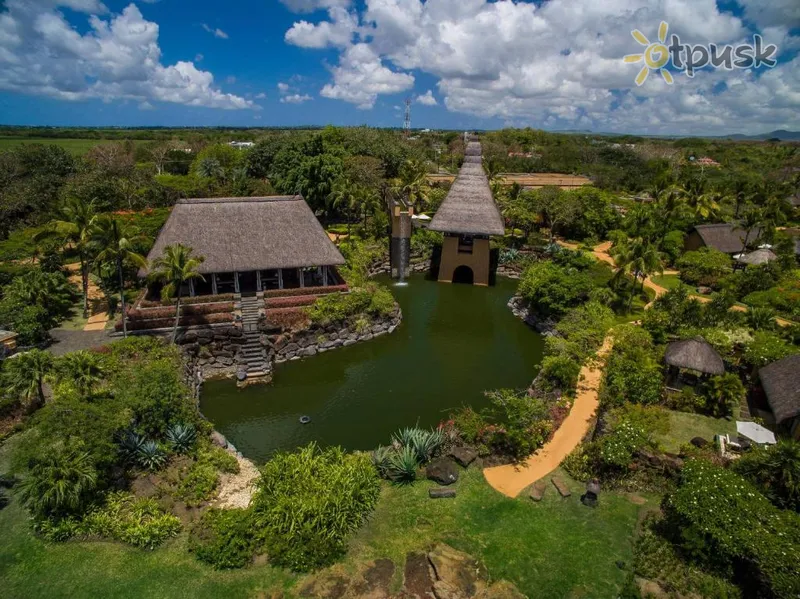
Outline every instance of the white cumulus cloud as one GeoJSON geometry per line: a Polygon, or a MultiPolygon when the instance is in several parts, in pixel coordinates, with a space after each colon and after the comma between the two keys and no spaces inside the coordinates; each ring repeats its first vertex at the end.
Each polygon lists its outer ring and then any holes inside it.
{"type": "Polygon", "coordinates": [[[339,64],[331,69],[332,81],[322,89],[322,95],[370,108],[379,94],[408,90],[418,70],[436,78],[439,93],[447,109],[483,117],[499,118],[513,124],[552,128],[633,131],[652,133],[689,133],[762,132],[777,128],[800,128],[800,58],[791,52],[800,46],[796,30],[799,17],[797,0],[742,0],[744,19],[719,9],[716,0],[554,0],[541,3],[501,0],[364,0],[363,9],[346,11],[349,37],[331,35],[331,28],[341,27],[341,16],[290,28],[305,35],[305,47],[339,49],[339,64]],[[751,71],[702,70],[692,79],[675,72],[675,85],[667,86],[655,72],[640,89],[633,82],[641,65],[622,63],[623,56],[644,50],[630,35],[636,28],[655,41],[661,20],[686,43],[698,44],[750,42],[756,30],[785,53],[776,68],[751,71]]]}
{"type": "Polygon", "coordinates": [[[6,0],[6,11],[0,14],[0,89],[28,94],[43,95],[70,100],[97,98],[105,100],[128,99],[144,103],[158,101],[226,109],[252,108],[254,103],[239,96],[223,92],[215,85],[212,73],[197,69],[193,62],[179,61],[171,65],[162,65],[158,24],[145,20],[136,5],[130,3],[121,13],[105,17],[105,6],[93,0],[48,0],[34,4],[25,0],[6,0]],[[69,24],[59,7],[67,7],[88,15],[89,30],[82,34],[69,24]]]}
{"type": "Polygon", "coordinates": [[[433,96],[433,92],[429,89],[425,94],[419,95],[415,98],[415,102],[421,104],[429,106],[434,106],[438,105],[437,99],[433,96]]]}
{"type": "Polygon", "coordinates": [[[331,46],[338,47],[345,47],[350,44],[358,27],[358,21],[356,15],[349,13],[345,8],[335,7],[328,11],[330,21],[322,21],[316,25],[304,20],[296,22],[285,34],[285,42],[304,48],[314,48],[318,49],[331,46]]]}
{"type": "Polygon", "coordinates": [[[297,13],[310,13],[322,9],[327,9],[337,7],[349,7],[352,0],[280,0],[283,5],[287,7],[291,11],[297,13]]]}
{"type": "Polygon", "coordinates": [[[305,94],[292,94],[281,97],[280,101],[281,103],[300,104],[312,100],[312,96],[305,94]]]}

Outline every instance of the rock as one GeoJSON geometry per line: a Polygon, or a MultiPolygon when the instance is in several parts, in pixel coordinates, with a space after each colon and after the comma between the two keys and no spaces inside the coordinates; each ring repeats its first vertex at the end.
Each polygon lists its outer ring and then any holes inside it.
{"type": "Polygon", "coordinates": [[[223,366],[232,366],[234,362],[234,361],[233,357],[222,357],[218,358],[217,362],[223,366]]]}
{"type": "Polygon", "coordinates": [[[198,343],[203,346],[206,346],[212,343],[213,339],[213,337],[199,337],[198,339],[198,343]]]}
{"type": "Polygon", "coordinates": [[[369,341],[373,339],[374,335],[370,333],[364,335],[359,339],[362,341],[369,341]]]}
{"type": "Polygon", "coordinates": [[[458,464],[465,468],[469,466],[478,456],[477,452],[467,447],[456,447],[449,454],[458,464]]]}
{"type": "Polygon", "coordinates": [[[429,491],[429,496],[431,499],[448,498],[454,498],[456,495],[456,490],[451,488],[431,488],[429,491]]]}
{"type": "Polygon", "coordinates": [[[698,436],[691,439],[690,444],[698,448],[702,448],[706,447],[709,443],[706,439],[703,438],[698,436]]]}
{"type": "Polygon", "coordinates": [[[526,599],[525,595],[521,593],[513,583],[503,580],[501,580],[493,584],[489,587],[477,593],[474,599],[526,599]]]}
{"type": "Polygon", "coordinates": [[[225,438],[222,434],[215,430],[213,430],[210,436],[212,443],[224,449],[228,446],[227,440],[225,438]]]}
{"type": "Polygon", "coordinates": [[[552,477],[551,480],[553,484],[556,488],[560,495],[564,498],[571,497],[571,492],[562,479],[556,477],[552,477]]]}
{"type": "Polygon", "coordinates": [[[356,342],[356,340],[348,338],[348,339],[343,342],[343,346],[347,347],[350,346],[354,345],[356,342]]]}
{"type": "Polygon", "coordinates": [[[431,599],[433,596],[433,588],[434,578],[426,555],[419,553],[409,553],[406,557],[404,572],[404,581],[402,589],[402,596],[408,599],[431,599]]]}
{"type": "Polygon", "coordinates": [[[635,582],[642,597],[645,597],[649,599],[668,599],[672,595],[667,592],[656,582],[642,578],[636,577],[635,582]]]}
{"type": "Polygon", "coordinates": [[[436,599],[466,599],[468,596],[463,593],[454,585],[448,582],[441,580],[434,581],[433,590],[433,594],[436,599]]]}
{"type": "Polygon", "coordinates": [[[485,588],[486,572],[480,563],[472,557],[445,544],[437,544],[428,554],[428,559],[433,569],[436,580],[434,584],[434,593],[437,598],[450,597],[460,598],[465,597],[470,598],[474,596],[485,588]],[[438,590],[443,593],[448,592],[452,593],[454,589],[459,594],[451,595],[440,595],[437,591],[437,582],[447,583],[444,585],[438,585],[438,590]]]}
{"type": "Polygon", "coordinates": [[[238,370],[236,376],[238,381],[243,381],[247,379],[247,371],[245,370],[238,370]]]}
{"type": "Polygon", "coordinates": [[[186,344],[193,343],[197,341],[197,334],[193,331],[188,331],[179,336],[178,343],[182,344],[186,344]]]}
{"type": "Polygon", "coordinates": [[[530,490],[529,495],[532,500],[538,502],[542,500],[546,490],[547,486],[544,480],[540,480],[533,484],[530,490]]]}
{"type": "Polygon", "coordinates": [[[242,337],[243,335],[243,330],[238,327],[230,327],[227,331],[228,336],[231,337],[242,337]]]}
{"type": "Polygon", "coordinates": [[[292,353],[298,351],[300,348],[298,344],[294,342],[285,345],[283,349],[285,353],[292,353]]]}
{"type": "Polygon", "coordinates": [[[311,597],[317,599],[341,599],[347,591],[349,581],[341,575],[329,572],[323,572],[300,590],[300,597],[311,597]]]}
{"type": "Polygon", "coordinates": [[[430,462],[426,468],[426,477],[443,485],[448,485],[457,481],[459,476],[458,468],[455,462],[451,458],[438,458],[430,462]]]}
{"type": "Polygon", "coordinates": [[[212,339],[214,336],[214,331],[211,329],[201,329],[196,331],[197,339],[212,339]]]}
{"type": "Polygon", "coordinates": [[[390,586],[394,575],[395,567],[394,563],[388,559],[383,558],[371,562],[364,573],[363,578],[353,585],[350,590],[349,595],[353,595],[361,599],[388,599],[390,596],[390,586]]]}
{"type": "Polygon", "coordinates": [[[299,353],[303,356],[313,356],[317,354],[317,349],[314,347],[308,347],[303,350],[299,353]]]}

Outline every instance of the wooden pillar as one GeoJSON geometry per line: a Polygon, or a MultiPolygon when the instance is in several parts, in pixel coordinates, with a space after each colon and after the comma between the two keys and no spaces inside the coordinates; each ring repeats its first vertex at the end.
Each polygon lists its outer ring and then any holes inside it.
{"type": "Polygon", "coordinates": [[[298,275],[300,288],[304,288],[305,287],[304,280],[304,271],[301,267],[296,270],[298,271],[298,275]]]}
{"type": "Polygon", "coordinates": [[[235,270],[233,274],[234,278],[234,290],[236,294],[240,293],[240,289],[238,276],[238,272],[236,271],[235,270]]]}
{"type": "Polygon", "coordinates": [[[328,266],[323,266],[322,269],[323,286],[325,287],[329,286],[328,279],[328,266]]]}
{"type": "Polygon", "coordinates": [[[189,279],[189,289],[190,297],[195,297],[196,293],[193,279],[189,279]]]}
{"type": "Polygon", "coordinates": [[[283,289],[284,287],[283,282],[283,278],[282,273],[283,269],[278,269],[278,281],[279,289],[283,289]]]}
{"type": "Polygon", "coordinates": [[[217,282],[216,273],[212,273],[211,278],[212,276],[212,294],[217,295],[218,293],[217,282]]]}
{"type": "Polygon", "coordinates": [[[262,290],[261,271],[260,270],[256,271],[257,279],[257,291],[259,292],[263,291],[262,290]]]}

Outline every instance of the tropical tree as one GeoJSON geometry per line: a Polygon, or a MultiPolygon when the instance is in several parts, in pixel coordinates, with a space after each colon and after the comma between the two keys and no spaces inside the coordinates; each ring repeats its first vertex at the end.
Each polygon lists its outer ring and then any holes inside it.
{"type": "Polygon", "coordinates": [[[22,397],[32,410],[42,407],[45,402],[44,390],[43,386],[46,378],[53,372],[53,358],[50,353],[37,349],[33,349],[5,361],[5,367],[3,371],[3,378],[8,390],[12,393],[22,397]]]}
{"type": "Polygon", "coordinates": [[[398,178],[395,182],[395,189],[405,197],[407,204],[414,207],[426,204],[428,195],[430,188],[427,181],[427,170],[425,166],[421,161],[415,160],[409,160],[404,163],[400,169],[398,178]]]}
{"type": "Polygon", "coordinates": [[[334,185],[329,195],[329,200],[330,204],[334,209],[342,211],[347,215],[347,230],[348,238],[350,235],[353,215],[358,205],[357,191],[355,186],[348,179],[340,178],[334,185]]]}
{"type": "Polygon", "coordinates": [[[91,247],[90,243],[92,234],[97,216],[93,201],[88,201],[75,197],[69,197],[62,209],[62,219],[52,221],[48,228],[35,236],[36,240],[47,237],[57,236],[78,252],[80,264],[83,300],[83,317],[88,319],[88,294],[91,247]]]}
{"type": "Polygon", "coordinates": [[[661,257],[656,244],[648,238],[638,237],[634,239],[615,247],[614,258],[618,269],[614,277],[618,280],[627,275],[632,275],[634,280],[629,297],[628,310],[631,309],[638,279],[642,278],[641,291],[644,292],[644,283],[648,276],[658,272],[663,272],[661,257]]]}
{"type": "Polygon", "coordinates": [[[198,270],[200,265],[205,259],[201,256],[194,256],[191,248],[180,244],[174,244],[164,248],[163,255],[152,262],[151,280],[163,282],[162,298],[166,300],[170,299],[174,296],[176,300],[176,314],[172,338],[172,342],[175,343],[179,323],[181,315],[181,297],[183,284],[195,279],[205,280],[198,270]]]}
{"type": "Polygon", "coordinates": [[[96,250],[95,262],[99,264],[113,264],[116,269],[118,277],[123,329],[123,336],[127,336],[124,275],[123,274],[123,265],[128,264],[142,268],[146,267],[146,259],[133,249],[134,244],[138,237],[138,233],[127,223],[120,223],[116,218],[105,216],[98,219],[92,235],[92,242],[96,250]]]}
{"type": "Polygon", "coordinates": [[[101,358],[98,354],[83,350],[66,354],[56,362],[56,370],[59,380],[67,380],[74,384],[83,397],[91,396],[98,384],[102,381],[105,369],[101,358]]]}
{"type": "Polygon", "coordinates": [[[31,463],[28,474],[19,485],[20,494],[22,502],[34,516],[40,519],[63,516],[78,512],[87,503],[89,494],[95,489],[97,482],[97,472],[90,454],[75,447],[67,447],[59,444],[41,453],[31,463]]]}
{"type": "Polygon", "coordinates": [[[566,225],[572,222],[579,215],[580,205],[576,197],[563,192],[558,186],[546,186],[531,193],[531,209],[540,214],[549,231],[549,243],[553,245],[556,229],[561,225],[566,225]]]}
{"type": "Polygon", "coordinates": [[[727,373],[722,375],[713,377],[706,383],[705,392],[710,403],[709,407],[714,415],[718,417],[727,416],[733,413],[736,406],[739,405],[744,396],[745,392],[744,386],[738,376],[732,373],[727,373]]]}
{"type": "Polygon", "coordinates": [[[196,171],[199,176],[212,179],[219,180],[223,179],[225,176],[225,170],[221,163],[216,158],[206,157],[199,160],[196,167],[196,171]]]}
{"type": "Polygon", "coordinates": [[[740,224],[741,228],[745,230],[745,236],[743,240],[742,250],[742,254],[746,253],[751,234],[757,228],[763,223],[763,214],[761,210],[754,206],[750,205],[745,211],[741,219],[740,224]]]}
{"type": "Polygon", "coordinates": [[[752,482],[777,506],[784,509],[791,509],[800,512],[800,442],[793,440],[786,439],[779,441],[776,446],[756,447],[743,455],[740,460],[736,460],[732,466],[734,470],[752,482]]]}

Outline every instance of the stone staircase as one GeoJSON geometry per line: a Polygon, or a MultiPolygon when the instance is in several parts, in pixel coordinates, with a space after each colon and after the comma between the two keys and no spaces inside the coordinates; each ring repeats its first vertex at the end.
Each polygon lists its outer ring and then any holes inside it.
{"type": "Polygon", "coordinates": [[[247,379],[253,379],[268,376],[271,371],[271,366],[260,340],[261,335],[258,326],[262,313],[263,299],[260,294],[250,296],[243,296],[240,301],[242,317],[242,327],[244,338],[240,353],[240,362],[245,367],[247,374],[247,379]]]}

